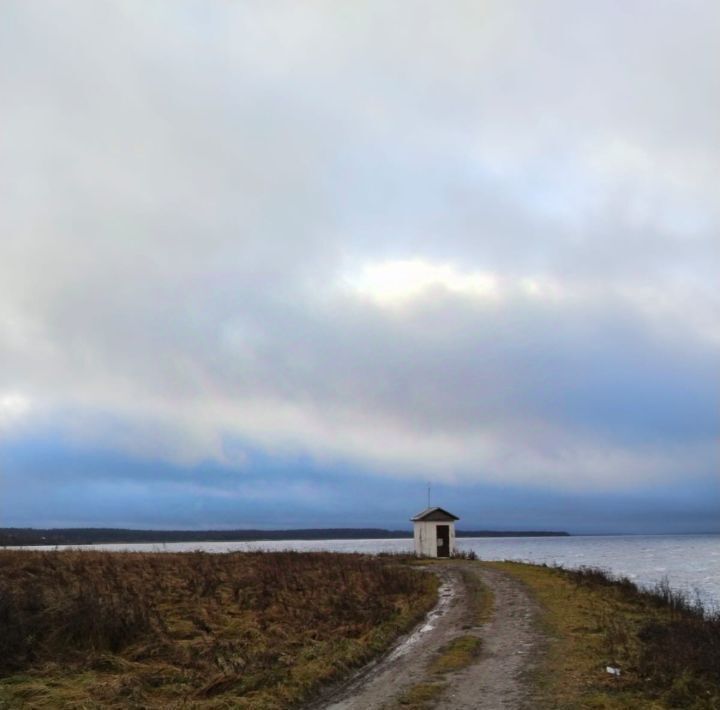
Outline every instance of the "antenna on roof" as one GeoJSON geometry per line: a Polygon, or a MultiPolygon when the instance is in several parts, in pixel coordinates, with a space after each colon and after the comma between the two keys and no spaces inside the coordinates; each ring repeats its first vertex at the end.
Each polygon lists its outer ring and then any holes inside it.
{"type": "Polygon", "coordinates": [[[432,484],[428,483],[427,492],[427,507],[430,508],[431,492],[431,485],[432,484]]]}

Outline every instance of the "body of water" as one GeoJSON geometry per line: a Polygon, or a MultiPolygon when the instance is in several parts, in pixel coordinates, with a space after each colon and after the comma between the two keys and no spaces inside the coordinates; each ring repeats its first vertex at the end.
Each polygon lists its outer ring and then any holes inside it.
{"type": "MultiPolygon", "coordinates": [[[[512,560],[562,565],[566,567],[599,566],[617,575],[627,576],[639,585],[652,586],[666,577],[674,588],[700,595],[704,602],[716,608],[720,605],[720,535],[659,535],[647,536],[634,535],[630,536],[586,536],[519,538],[459,538],[456,546],[461,550],[473,550],[483,560],[512,560]]],[[[78,549],[98,549],[120,551],[154,551],[179,552],[200,550],[215,553],[255,550],[279,550],[357,552],[369,553],[386,552],[412,552],[413,539],[389,539],[385,540],[337,540],[237,542],[206,542],[154,544],[106,544],[78,547],[78,549]]]]}

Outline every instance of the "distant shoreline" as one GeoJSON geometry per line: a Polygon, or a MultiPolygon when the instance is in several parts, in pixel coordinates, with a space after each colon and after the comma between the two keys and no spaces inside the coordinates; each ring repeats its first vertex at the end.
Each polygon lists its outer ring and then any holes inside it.
{"type": "MultiPolygon", "coordinates": [[[[201,542],[252,542],[294,540],[348,540],[371,539],[412,539],[412,532],[407,530],[390,530],[374,528],[325,528],[278,530],[146,530],[103,528],[68,528],[46,529],[24,528],[0,528],[0,546],[71,545],[103,544],[201,542]]],[[[457,538],[536,537],[569,537],[570,533],[563,531],[505,531],[483,530],[456,530],[457,538]]]]}

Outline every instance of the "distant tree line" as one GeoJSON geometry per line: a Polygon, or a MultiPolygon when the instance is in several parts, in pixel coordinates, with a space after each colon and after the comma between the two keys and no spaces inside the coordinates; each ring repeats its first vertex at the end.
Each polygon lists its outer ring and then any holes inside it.
{"type": "MultiPolygon", "coordinates": [[[[0,546],[45,545],[80,545],[100,543],[157,543],[188,542],[280,541],[285,540],[379,539],[399,539],[412,537],[412,532],[407,530],[391,530],[372,528],[336,528],[273,530],[148,530],[101,528],[72,528],[50,529],[20,528],[0,528],[0,546]]],[[[568,532],[544,531],[515,531],[457,530],[456,537],[504,537],[567,536],[568,532]]]]}

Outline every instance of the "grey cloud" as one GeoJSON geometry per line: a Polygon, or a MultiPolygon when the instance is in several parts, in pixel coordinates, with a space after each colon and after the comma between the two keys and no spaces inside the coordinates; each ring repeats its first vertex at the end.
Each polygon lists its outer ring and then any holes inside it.
{"type": "Polygon", "coordinates": [[[717,431],[711,385],[718,348],[718,185],[716,111],[720,108],[720,86],[712,67],[720,15],[712,3],[606,3],[590,8],[574,3],[365,3],[341,9],[334,3],[231,4],[5,2],[0,58],[5,130],[0,140],[3,209],[0,215],[0,392],[24,392],[42,413],[76,412],[72,432],[89,432],[119,446],[186,456],[221,456],[225,433],[246,437],[268,447],[305,447],[316,455],[368,459],[373,465],[421,470],[449,456],[447,468],[469,476],[526,477],[558,465],[557,483],[586,475],[596,481],[602,458],[640,469],[639,478],[707,473],[715,463],[707,452],[717,431]],[[513,279],[548,277],[570,293],[557,304],[512,293],[493,306],[436,287],[402,310],[386,310],[339,285],[366,262],[416,257],[513,279]],[[91,420],[101,410],[128,421],[123,433],[95,432],[91,420]]]}

